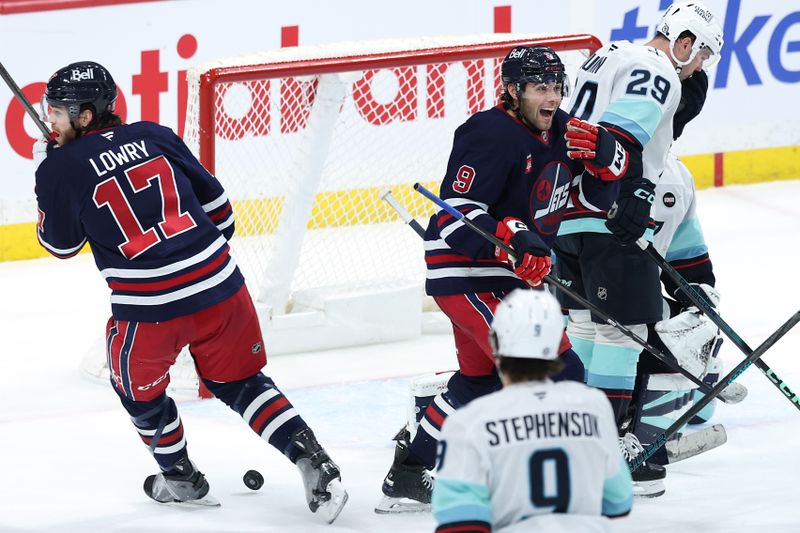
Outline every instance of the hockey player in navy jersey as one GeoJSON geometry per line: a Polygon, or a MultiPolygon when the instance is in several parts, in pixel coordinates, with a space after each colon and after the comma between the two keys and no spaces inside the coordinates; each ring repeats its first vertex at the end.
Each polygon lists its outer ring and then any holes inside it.
{"type": "MultiPolygon", "coordinates": [[[[629,153],[614,208],[606,211],[577,204],[565,214],[554,249],[557,256],[557,276],[605,312],[643,338],[647,336],[648,325],[662,320],[662,304],[658,266],[632,242],[642,237],[652,242],[654,226],[651,216],[655,185],[661,176],[673,137],[673,118],[680,100],[681,82],[719,58],[722,45],[722,29],[713,13],[699,2],[682,2],[669,6],[658,26],[656,35],[645,45],[620,42],[611,43],[600,49],[579,68],[567,136],[570,156],[584,161],[591,166],[602,166],[614,157],[620,144],[629,153]]],[[[570,309],[567,332],[587,371],[587,384],[606,390],[621,424],[626,418],[635,384],[641,347],[612,326],[592,319],[591,313],[566,297],[561,304],[570,309]]],[[[663,495],[664,469],[647,463],[632,473],[641,496],[663,495]]],[[[633,452],[641,448],[633,433],[623,436],[633,452]]]]}
{"type": "Polygon", "coordinates": [[[209,482],[189,459],[183,425],[174,401],[165,392],[170,379],[168,372],[181,349],[188,345],[200,378],[212,393],[240,415],[254,431],[300,468],[310,509],[333,522],[348,498],[340,484],[340,470],[318,443],[312,431],[270,378],[260,372],[266,363],[266,351],[255,309],[227,242],[235,231],[231,205],[220,182],[206,171],[172,130],[148,121],[124,125],[113,110],[118,90],[109,72],[97,62],[76,62],[56,71],[47,83],[45,98],[54,139],[39,141],[34,148],[39,219],[37,231],[40,244],[58,258],[72,257],[88,242],[97,266],[111,290],[111,316],[106,327],[106,345],[112,385],[141,438],[160,467],[160,473],[145,478],[144,492],[157,502],[219,505],[209,492],[209,482]]]}
{"type": "Polygon", "coordinates": [[[564,364],[558,358],[559,342],[563,332],[563,319],[560,305],[549,292],[517,289],[506,296],[496,309],[490,337],[504,389],[475,400],[446,419],[442,430],[432,508],[437,524],[436,533],[542,532],[553,533],[611,531],[610,519],[625,516],[631,510],[633,498],[630,471],[618,448],[616,420],[608,400],[601,391],[576,382],[553,383],[552,378],[564,364]]]}
{"type": "MultiPolygon", "coordinates": [[[[560,57],[549,47],[518,47],[511,50],[502,63],[503,102],[495,108],[475,114],[456,130],[449,162],[440,190],[440,197],[517,251],[516,261],[441,209],[431,217],[425,234],[426,290],[452,322],[459,369],[448,381],[446,391],[436,396],[427,409],[412,442],[400,434],[392,466],[382,485],[384,497],[375,510],[380,513],[410,512],[429,509],[431,482],[427,470],[432,469],[442,421],[451,413],[476,398],[501,388],[487,336],[495,309],[505,294],[516,288],[538,287],[550,270],[550,248],[570,196],[580,196],[587,204],[608,208],[617,192],[616,182],[588,176],[579,188],[573,187],[573,178],[584,170],[582,163],[568,159],[564,134],[568,115],[558,108],[569,84],[560,57]]],[[[558,378],[583,380],[583,368],[565,336],[559,350],[567,368],[558,378]]]]}

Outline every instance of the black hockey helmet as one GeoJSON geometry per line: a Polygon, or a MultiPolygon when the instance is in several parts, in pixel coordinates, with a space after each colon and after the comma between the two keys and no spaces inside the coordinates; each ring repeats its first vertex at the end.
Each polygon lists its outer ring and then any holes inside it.
{"type": "Polygon", "coordinates": [[[569,90],[569,84],[564,65],[559,57],[553,49],[547,46],[517,46],[510,51],[503,61],[501,68],[501,78],[505,92],[509,83],[517,84],[517,90],[521,92],[524,87],[523,83],[554,83],[562,85],[562,96],[568,96],[569,90]]]}
{"type": "Polygon", "coordinates": [[[117,94],[117,87],[109,72],[100,64],[90,61],[83,61],[70,64],[56,71],[49,79],[46,86],[45,98],[48,104],[66,107],[71,121],[77,120],[82,104],[92,104],[97,115],[107,111],[113,112],[117,94]]]}

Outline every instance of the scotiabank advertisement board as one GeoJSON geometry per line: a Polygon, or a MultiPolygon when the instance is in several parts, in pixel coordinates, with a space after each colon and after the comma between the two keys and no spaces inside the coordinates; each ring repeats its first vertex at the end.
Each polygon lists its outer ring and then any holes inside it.
{"type": "MultiPolygon", "coordinates": [[[[435,2],[412,0],[400,3],[352,0],[298,4],[268,0],[185,0],[104,2],[43,0],[38,7],[35,2],[0,1],[0,42],[3,64],[36,108],[48,78],[57,69],[77,60],[94,60],[109,68],[119,86],[118,113],[127,121],[152,120],[183,134],[187,95],[186,70],[209,60],[296,45],[317,45],[347,41],[503,32],[568,34],[589,32],[604,42],[622,39],[644,44],[653,34],[656,24],[670,2],[659,0],[565,0],[557,2],[453,0],[435,2]]],[[[711,86],[704,112],[674,147],[679,155],[710,154],[800,146],[800,108],[795,104],[800,86],[800,4],[783,0],[706,0],[706,4],[723,23],[725,44],[719,65],[710,73],[711,86]]],[[[0,185],[0,226],[35,221],[34,183],[31,147],[39,131],[4,84],[0,88],[4,143],[0,143],[0,161],[4,173],[0,185]]]]}

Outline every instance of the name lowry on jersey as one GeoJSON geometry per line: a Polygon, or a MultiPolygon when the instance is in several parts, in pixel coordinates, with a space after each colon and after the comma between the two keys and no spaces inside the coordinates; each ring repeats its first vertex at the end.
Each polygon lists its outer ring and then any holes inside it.
{"type": "Polygon", "coordinates": [[[598,419],[596,415],[590,413],[573,411],[532,414],[488,421],[485,425],[489,446],[495,446],[534,439],[539,439],[573,437],[593,437],[600,438],[598,419]]]}
{"type": "Polygon", "coordinates": [[[117,149],[104,151],[99,154],[96,161],[94,157],[89,158],[89,162],[99,178],[114,170],[119,166],[135,161],[142,160],[150,156],[144,140],[121,144],[117,149]]]}

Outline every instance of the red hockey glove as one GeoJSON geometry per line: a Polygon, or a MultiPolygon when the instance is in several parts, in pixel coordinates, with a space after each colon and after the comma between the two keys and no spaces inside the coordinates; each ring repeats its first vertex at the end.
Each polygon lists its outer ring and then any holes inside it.
{"type": "Polygon", "coordinates": [[[622,178],[626,173],[629,162],[629,156],[627,150],[604,128],[573,117],[568,120],[565,135],[567,143],[568,157],[575,160],[583,160],[584,166],[591,174],[604,181],[613,181],[622,178]]]}
{"type": "Polygon", "coordinates": [[[551,267],[550,251],[547,246],[535,232],[528,230],[527,226],[520,220],[509,216],[497,225],[496,236],[515,250],[516,262],[512,263],[507,253],[504,249],[497,247],[495,254],[498,259],[512,265],[517,276],[533,287],[540,286],[544,278],[550,271],[551,267]]]}

